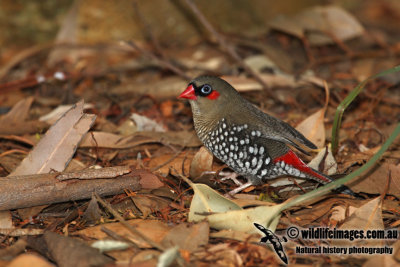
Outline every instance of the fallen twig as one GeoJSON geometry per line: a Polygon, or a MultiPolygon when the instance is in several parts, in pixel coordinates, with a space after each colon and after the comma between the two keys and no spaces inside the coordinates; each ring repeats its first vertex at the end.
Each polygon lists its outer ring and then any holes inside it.
{"type": "Polygon", "coordinates": [[[278,102],[282,102],[274,96],[271,89],[260,76],[260,75],[248,66],[242,59],[236,51],[234,47],[227,42],[224,37],[217,32],[211,24],[205,17],[201,11],[197,7],[192,0],[185,0],[185,1],[192,11],[196,16],[201,23],[207,30],[215,39],[219,44],[234,60],[238,62],[243,69],[262,85],[264,90],[266,90],[271,98],[278,102]]]}

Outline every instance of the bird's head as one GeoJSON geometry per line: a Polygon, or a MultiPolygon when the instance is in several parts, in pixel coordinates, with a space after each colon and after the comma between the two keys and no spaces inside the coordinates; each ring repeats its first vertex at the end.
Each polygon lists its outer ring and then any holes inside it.
{"type": "Polygon", "coordinates": [[[179,96],[179,98],[185,98],[189,100],[194,115],[211,116],[221,115],[225,111],[233,110],[231,108],[235,103],[239,102],[240,97],[237,91],[228,83],[222,79],[214,76],[200,76],[190,82],[187,88],[179,96]]]}

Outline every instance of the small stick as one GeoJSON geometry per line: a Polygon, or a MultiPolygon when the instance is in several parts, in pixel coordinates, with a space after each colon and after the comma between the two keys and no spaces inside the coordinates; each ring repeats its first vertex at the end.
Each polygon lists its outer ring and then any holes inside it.
{"type": "Polygon", "coordinates": [[[170,70],[180,76],[187,80],[189,80],[191,79],[188,75],[165,59],[158,57],[152,53],[148,52],[136,45],[136,43],[131,40],[132,41],[127,42],[126,44],[145,56],[146,56],[156,61],[157,62],[163,67],[170,70]]]}
{"type": "Polygon", "coordinates": [[[126,221],[117,211],[113,209],[109,203],[105,201],[96,193],[95,192],[95,196],[98,202],[104,206],[118,221],[132,233],[136,235],[146,242],[151,246],[161,251],[165,251],[164,247],[150,239],[137,230],[137,229],[126,221]]]}
{"type": "Polygon", "coordinates": [[[238,62],[242,68],[256,80],[260,83],[270,96],[272,98],[276,101],[282,102],[274,96],[271,89],[260,76],[260,75],[248,66],[242,59],[236,51],[232,45],[228,44],[224,37],[218,33],[201,12],[197,7],[192,0],[185,0],[185,1],[192,11],[196,16],[202,24],[215,39],[219,44],[234,60],[238,62]]]}

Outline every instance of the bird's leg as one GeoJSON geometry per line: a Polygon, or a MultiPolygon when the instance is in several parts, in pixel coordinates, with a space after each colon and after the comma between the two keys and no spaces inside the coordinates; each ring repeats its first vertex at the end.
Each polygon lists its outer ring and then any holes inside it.
{"type": "Polygon", "coordinates": [[[228,196],[234,196],[236,194],[249,187],[253,184],[249,181],[250,182],[247,182],[236,188],[232,190],[228,193],[228,196]]]}
{"type": "Polygon", "coordinates": [[[220,180],[223,181],[228,180],[232,180],[235,184],[239,186],[239,187],[243,185],[244,184],[240,182],[237,178],[239,175],[237,173],[233,172],[219,172],[219,175],[224,177],[220,180]]]}

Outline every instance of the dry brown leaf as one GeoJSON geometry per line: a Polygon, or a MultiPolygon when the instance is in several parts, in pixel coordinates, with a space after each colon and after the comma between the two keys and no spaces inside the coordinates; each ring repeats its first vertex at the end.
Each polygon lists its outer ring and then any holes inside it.
{"type": "Polygon", "coordinates": [[[158,197],[151,195],[137,195],[131,198],[135,205],[142,213],[143,218],[147,218],[147,216],[153,212],[162,210],[167,207],[171,201],[165,199],[160,197],[158,197]]]}
{"type": "Polygon", "coordinates": [[[165,127],[161,124],[153,120],[148,118],[145,116],[135,113],[133,113],[130,117],[130,119],[134,121],[136,125],[137,129],[138,132],[148,131],[165,132],[165,127]]]}
{"type": "Polygon", "coordinates": [[[164,185],[156,175],[148,171],[144,170],[135,170],[135,173],[141,177],[139,178],[141,178],[139,182],[142,188],[145,189],[157,189],[163,186],[165,186],[164,185]]]}
{"type": "Polygon", "coordinates": [[[20,135],[28,133],[34,133],[40,131],[48,126],[48,124],[43,122],[35,121],[26,121],[28,114],[29,110],[34,99],[33,97],[28,97],[23,99],[16,103],[13,107],[7,114],[0,118],[0,134],[6,135],[11,134],[20,135]]]}
{"type": "Polygon", "coordinates": [[[363,192],[371,194],[381,194],[385,191],[389,177],[389,173],[391,173],[391,179],[387,194],[390,194],[399,197],[400,195],[400,164],[396,165],[387,163],[382,164],[378,165],[361,177],[352,182],[347,184],[353,191],[358,192],[363,192]]]}
{"type": "MultiPolygon", "coordinates": [[[[131,233],[128,229],[118,222],[116,223],[109,223],[87,228],[77,232],[77,234],[85,236],[90,238],[97,239],[103,239],[107,237],[107,234],[102,231],[101,228],[104,227],[132,241],[142,248],[148,248],[152,247],[140,238],[131,233]]],[[[127,221],[130,224],[135,227],[137,231],[141,232],[141,233],[155,242],[160,243],[168,233],[172,227],[168,226],[166,223],[156,220],[149,220],[136,219],[127,221]]]]}
{"type": "Polygon", "coordinates": [[[305,10],[296,16],[296,21],[308,32],[307,36],[311,45],[325,45],[334,43],[334,40],[327,34],[331,34],[339,40],[344,41],[360,36],[365,32],[363,27],[354,16],[344,9],[338,6],[316,6],[305,10]]]}
{"type": "Polygon", "coordinates": [[[0,211],[0,229],[6,228],[8,229],[12,229],[14,227],[12,221],[11,213],[8,211],[0,211]]]}
{"type": "Polygon", "coordinates": [[[190,147],[197,147],[201,145],[201,143],[197,136],[194,132],[189,132],[185,131],[177,132],[170,131],[165,133],[159,132],[138,132],[134,134],[129,136],[125,136],[104,132],[91,132],[87,135],[84,138],[80,144],[80,147],[94,147],[111,148],[120,149],[129,148],[140,145],[144,144],[153,143],[161,143],[166,144],[183,146],[190,147]]]}
{"type": "MultiPolygon", "coordinates": [[[[73,105],[60,105],[58,106],[50,112],[44,115],[39,118],[39,121],[43,121],[51,125],[57,122],[66,112],[72,108],[73,108],[73,105]]],[[[89,109],[94,107],[94,105],[89,103],[85,103],[83,107],[83,109],[89,109]]]]}
{"type": "Polygon", "coordinates": [[[156,171],[164,175],[166,175],[170,173],[170,169],[173,174],[177,175],[178,174],[174,171],[176,170],[180,173],[182,170],[185,174],[189,174],[190,164],[191,160],[193,156],[193,154],[185,152],[181,152],[178,156],[175,154],[165,154],[158,157],[154,158],[151,159],[148,166],[150,169],[154,169],[157,167],[159,167],[156,171]]]}
{"type": "Polygon", "coordinates": [[[45,230],[44,229],[30,228],[14,228],[8,229],[4,228],[0,228],[0,235],[3,235],[11,237],[31,236],[43,235],[41,234],[43,234],[45,230]]]}
{"type": "Polygon", "coordinates": [[[167,78],[158,80],[158,79],[153,82],[139,83],[133,81],[128,83],[125,83],[119,86],[113,88],[110,93],[119,95],[128,94],[132,94],[132,92],[139,94],[149,95],[157,99],[175,98],[186,88],[188,81],[181,78],[177,76],[172,76],[167,78]]]}
{"type": "Polygon", "coordinates": [[[371,200],[366,203],[358,208],[354,212],[343,224],[339,229],[384,229],[383,221],[382,216],[382,205],[380,197],[371,200]]]}
{"type": "Polygon", "coordinates": [[[207,245],[209,240],[209,226],[207,222],[202,222],[195,224],[183,223],[179,224],[171,229],[162,241],[162,245],[164,245],[164,247],[168,247],[179,246],[180,249],[186,250],[190,252],[193,252],[199,249],[199,247],[207,245]]]}
{"type": "Polygon", "coordinates": [[[324,146],[326,137],[325,135],[324,116],[325,112],[325,108],[323,108],[314,113],[297,125],[296,130],[297,130],[301,133],[308,139],[315,144],[318,148],[322,148],[324,146]]]}
{"type": "Polygon", "coordinates": [[[228,243],[224,243],[220,244],[214,245],[207,249],[206,254],[200,257],[208,262],[212,262],[217,266],[243,266],[243,260],[235,249],[231,248],[230,247],[228,243]]]}
{"type": "MultiPolygon", "coordinates": [[[[381,197],[374,198],[355,210],[353,214],[347,218],[343,224],[338,229],[347,229],[378,230],[384,230],[384,227],[382,215],[382,206],[381,197]]],[[[352,246],[362,243],[365,247],[367,243],[370,245],[382,243],[382,240],[367,240],[361,239],[352,241],[344,240],[335,242],[331,242],[337,245],[340,244],[345,244],[349,245],[350,241],[352,246]]]]}
{"type": "MultiPolygon", "coordinates": [[[[106,256],[101,253],[98,249],[91,247],[82,241],[71,237],[60,235],[56,233],[50,231],[46,231],[39,241],[35,241],[38,243],[32,243],[35,245],[42,243],[40,246],[45,246],[48,250],[49,256],[56,262],[58,266],[103,266],[108,265],[114,262],[113,260],[106,256]]],[[[32,247],[35,249],[35,246],[32,247]]]]}
{"type": "Polygon", "coordinates": [[[214,232],[210,233],[210,237],[215,238],[221,238],[234,240],[246,242],[252,242],[256,243],[260,241],[261,237],[262,236],[258,233],[254,233],[250,234],[246,232],[236,231],[234,231],[230,229],[228,230],[224,229],[217,232],[214,232]]]}
{"type": "Polygon", "coordinates": [[[302,227],[306,227],[310,224],[318,221],[325,216],[328,216],[330,212],[332,212],[334,206],[347,206],[358,207],[367,202],[364,200],[349,199],[333,198],[327,198],[323,200],[313,204],[310,208],[301,209],[301,210],[293,212],[292,215],[293,219],[295,219],[297,224],[302,227]]]}
{"type": "Polygon", "coordinates": [[[3,128],[7,123],[13,124],[25,121],[27,118],[29,110],[34,99],[33,97],[28,97],[26,98],[21,100],[16,104],[13,107],[7,114],[2,117],[1,116],[0,122],[3,128]]]}
{"type": "Polygon", "coordinates": [[[79,102],[71,109],[54,125],[48,130],[46,134],[22,162],[9,176],[32,174],[48,173],[53,170],[60,172],[64,170],[66,166],[71,159],[80,141],[92,125],[96,117],[95,115],[83,114],[83,101],[79,102]]]}
{"type": "MultiPolygon", "coordinates": [[[[262,90],[263,88],[261,84],[253,79],[240,76],[224,76],[220,78],[225,80],[233,86],[237,90],[240,92],[243,92],[255,90],[262,90]]],[[[299,84],[293,76],[284,74],[266,74],[264,73],[259,75],[266,83],[272,87],[279,86],[283,86],[294,87],[299,84]]]]}
{"type": "Polygon", "coordinates": [[[26,266],[45,267],[53,267],[55,266],[44,258],[36,254],[30,253],[25,253],[20,255],[11,261],[7,266],[10,267],[22,267],[26,266]]]}
{"type": "Polygon", "coordinates": [[[332,208],[332,214],[330,218],[330,225],[336,226],[338,224],[336,223],[340,223],[343,221],[349,216],[353,214],[357,208],[353,207],[354,206],[347,207],[343,205],[339,205],[341,206],[336,206],[332,208]]]}
{"type": "MultiPolygon", "coordinates": [[[[78,22],[79,8],[81,4],[80,1],[74,1],[71,6],[63,21],[59,30],[56,37],[56,42],[61,43],[76,44],[78,40],[78,34],[79,24],[78,22]]],[[[53,67],[56,63],[63,62],[76,62],[78,58],[82,56],[85,50],[81,49],[70,49],[66,50],[60,49],[53,49],[50,53],[47,59],[47,65],[53,67]]]]}
{"type": "Polygon", "coordinates": [[[319,170],[319,166],[321,165],[321,161],[324,160],[323,164],[322,164],[324,168],[323,168],[322,172],[327,174],[330,175],[337,173],[337,168],[338,166],[333,155],[330,147],[328,147],[328,153],[326,152],[327,148],[325,146],[317,155],[317,156],[312,159],[307,165],[314,169],[319,170]]]}
{"type": "Polygon", "coordinates": [[[369,257],[367,261],[361,266],[366,267],[378,267],[376,266],[383,267],[390,267],[399,266],[399,262],[400,256],[399,258],[400,248],[400,240],[396,241],[394,245],[390,246],[393,248],[393,255],[388,254],[382,255],[374,255],[373,257],[369,257]]]}
{"type": "Polygon", "coordinates": [[[278,17],[268,24],[273,28],[301,38],[302,38],[306,35],[311,45],[325,45],[335,43],[329,35],[333,35],[337,40],[344,41],[360,36],[365,32],[363,27],[354,16],[341,7],[332,5],[330,6],[315,6],[304,10],[293,18],[278,17]]]}
{"type": "Polygon", "coordinates": [[[194,178],[200,177],[201,176],[203,172],[212,170],[213,156],[204,146],[199,149],[199,150],[194,156],[192,161],[190,165],[189,177],[194,178]]]}
{"type": "Polygon", "coordinates": [[[376,61],[376,59],[368,58],[366,59],[359,59],[355,61],[351,69],[352,72],[359,82],[361,82],[373,75],[374,69],[374,65],[376,61]]]}
{"type": "Polygon", "coordinates": [[[287,17],[280,15],[281,16],[277,16],[267,23],[273,29],[278,30],[297,37],[301,39],[302,38],[304,37],[304,31],[303,26],[299,24],[292,18],[287,17]]]}

